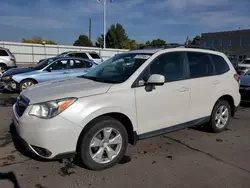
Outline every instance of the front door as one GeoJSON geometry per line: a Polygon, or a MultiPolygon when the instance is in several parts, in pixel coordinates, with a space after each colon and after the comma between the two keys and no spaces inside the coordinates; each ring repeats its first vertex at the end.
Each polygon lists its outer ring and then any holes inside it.
{"type": "Polygon", "coordinates": [[[138,124],[138,130],[139,134],[147,133],[153,131],[158,130],[182,123],[186,121],[189,114],[189,106],[190,96],[189,81],[185,79],[186,77],[186,68],[184,60],[184,53],[180,52],[170,52],[161,55],[156,58],[145,70],[138,82],[142,83],[142,79],[146,80],[150,75],[155,74],[160,74],[165,76],[165,84],[162,86],[155,86],[155,89],[151,91],[146,91],[145,86],[139,86],[135,88],[136,103],[138,124]]]}

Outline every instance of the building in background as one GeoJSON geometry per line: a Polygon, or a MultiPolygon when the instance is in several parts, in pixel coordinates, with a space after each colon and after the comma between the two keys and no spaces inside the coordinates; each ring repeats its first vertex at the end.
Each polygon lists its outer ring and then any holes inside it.
{"type": "Polygon", "coordinates": [[[215,49],[225,53],[226,55],[231,56],[237,57],[240,61],[246,58],[246,57],[250,57],[250,29],[246,30],[241,30],[229,31],[221,32],[207,33],[203,33],[201,36],[201,46],[204,47],[215,48],[215,49]]]}

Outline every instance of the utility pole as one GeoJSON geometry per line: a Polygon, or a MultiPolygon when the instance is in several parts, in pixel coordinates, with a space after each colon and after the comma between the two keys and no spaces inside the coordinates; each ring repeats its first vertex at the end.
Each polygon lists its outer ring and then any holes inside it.
{"type": "MultiPolygon", "coordinates": [[[[103,42],[103,47],[105,50],[106,46],[106,8],[107,0],[103,0],[103,39],[104,37],[103,42]]],[[[113,1],[114,0],[110,0],[111,4],[113,1]]],[[[99,2],[100,2],[100,0],[96,0],[99,2]]]]}
{"type": "Polygon", "coordinates": [[[91,17],[89,20],[89,39],[91,42],[91,32],[92,28],[91,23],[91,17]]]}

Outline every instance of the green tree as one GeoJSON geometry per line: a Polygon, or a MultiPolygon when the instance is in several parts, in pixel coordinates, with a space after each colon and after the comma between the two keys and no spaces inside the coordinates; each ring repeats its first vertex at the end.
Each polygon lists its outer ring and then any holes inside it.
{"type": "Polygon", "coordinates": [[[157,39],[155,41],[154,39],[151,43],[151,45],[158,46],[167,44],[166,43],[166,41],[165,40],[157,39]]]}
{"type": "MultiPolygon", "coordinates": [[[[117,23],[116,25],[111,25],[106,35],[106,47],[109,48],[128,48],[129,46],[129,39],[125,31],[125,30],[121,24],[117,23]]],[[[97,40],[95,44],[95,46],[99,47],[103,47],[103,35],[101,35],[101,36],[97,38],[97,40]]]]}
{"type": "Polygon", "coordinates": [[[78,39],[75,41],[73,45],[76,46],[81,46],[92,47],[93,45],[91,41],[89,40],[88,36],[84,35],[80,35],[78,39]]]}
{"type": "Polygon", "coordinates": [[[30,39],[28,39],[22,38],[22,43],[28,43],[43,44],[47,44],[56,45],[57,43],[51,40],[47,40],[43,39],[40,37],[34,36],[36,37],[34,37],[30,39]]]}
{"type": "Polygon", "coordinates": [[[195,36],[197,37],[194,37],[193,41],[190,43],[193,45],[200,45],[201,36],[200,38],[200,36],[195,36]]]}
{"type": "Polygon", "coordinates": [[[103,43],[104,38],[103,40],[104,36],[103,38],[104,35],[102,34],[99,38],[98,36],[96,43],[95,41],[95,46],[101,48],[103,48],[103,45],[104,41],[103,43]]]}

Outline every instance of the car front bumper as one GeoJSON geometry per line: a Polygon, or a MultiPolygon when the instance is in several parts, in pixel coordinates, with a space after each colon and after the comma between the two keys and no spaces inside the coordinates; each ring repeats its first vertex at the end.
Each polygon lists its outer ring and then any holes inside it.
{"type": "Polygon", "coordinates": [[[14,123],[17,135],[23,140],[24,146],[28,148],[31,152],[43,158],[50,159],[56,159],[74,156],[76,152],[77,141],[82,130],[82,128],[64,118],[59,115],[53,118],[49,119],[42,119],[32,116],[28,115],[29,107],[25,110],[23,116],[19,117],[15,109],[16,103],[13,107],[13,123],[14,123]]]}

